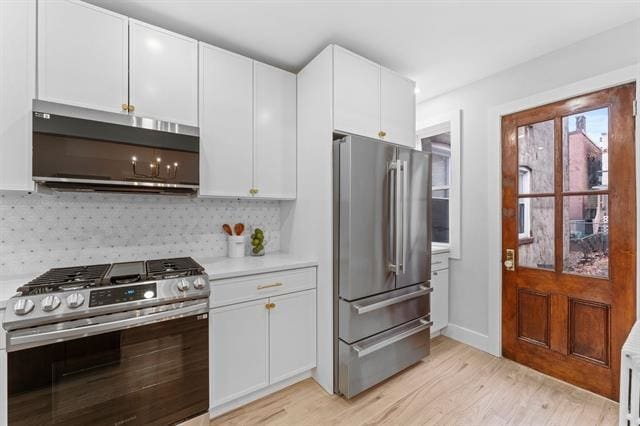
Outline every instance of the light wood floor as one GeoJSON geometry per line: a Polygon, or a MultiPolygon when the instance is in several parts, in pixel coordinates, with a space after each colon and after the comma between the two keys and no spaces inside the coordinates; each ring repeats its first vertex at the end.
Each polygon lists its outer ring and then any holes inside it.
{"type": "Polygon", "coordinates": [[[243,425],[261,424],[286,425],[360,425],[370,424],[413,425],[611,425],[617,424],[618,404],[609,400],[559,381],[508,360],[500,359],[445,337],[437,337],[432,342],[431,355],[415,366],[349,401],[328,394],[311,379],[306,380],[213,420],[210,425],[236,424],[243,425]]]}

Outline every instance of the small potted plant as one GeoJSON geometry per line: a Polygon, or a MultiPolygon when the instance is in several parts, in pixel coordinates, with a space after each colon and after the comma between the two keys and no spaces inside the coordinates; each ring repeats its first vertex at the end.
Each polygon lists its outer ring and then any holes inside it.
{"type": "Polygon", "coordinates": [[[265,247],[266,243],[264,240],[264,232],[259,228],[254,228],[253,232],[250,237],[251,245],[252,246],[251,253],[252,256],[263,256],[265,253],[265,247]]]}

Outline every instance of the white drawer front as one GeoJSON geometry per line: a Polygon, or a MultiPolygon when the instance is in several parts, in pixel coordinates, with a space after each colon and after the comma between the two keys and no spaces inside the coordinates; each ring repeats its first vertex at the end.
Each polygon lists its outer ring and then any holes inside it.
{"type": "Polygon", "coordinates": [[[316,287],[316,268],[313,267],[286,271],[212,281],[211,307],[217,307],[268,297],[314,288],[316,287]]]}
{"type": "Polygon", "coordinates": [[[449,254],[447,253],[441,253],[433,255],[432,254],[431,269],[433,271],[441,270],[445,269],[448,269],[448,258],[449,254]]]}

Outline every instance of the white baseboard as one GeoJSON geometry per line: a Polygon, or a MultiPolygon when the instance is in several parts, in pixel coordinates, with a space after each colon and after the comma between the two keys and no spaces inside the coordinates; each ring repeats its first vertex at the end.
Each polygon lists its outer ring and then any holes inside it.
{"type": "Polygon", "coordinates": [[[284,380],[280,382],[266,387],[239,398],[217,406],[210,409],[209,414],[210,418],[212,419],[243,406],[249,403],[259,399],[306,379],[311,377],[311,371],[309,370],[284,380]]]}
{"type": "Polygon", "coordinates": [[[485,335],[458,325],[449,323],[446,328],[442,330],[442,334],[453,339],[474,347],[485,352],[489,352],[489,337],[485,335]]]}

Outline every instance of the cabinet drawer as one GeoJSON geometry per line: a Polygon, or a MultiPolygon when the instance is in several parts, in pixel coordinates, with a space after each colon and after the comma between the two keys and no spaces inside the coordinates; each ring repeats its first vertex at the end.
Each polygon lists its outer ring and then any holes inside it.
{"type": "Polygon", "coordinates": [[[434,271],[446,269],[448,269],[448,260],[449,254],[447,253],[438,253],[440,254],[436,254],[432,255],[431,266],[431,270],[434,271]]]}
{"type": "Polygon", "coordinates": [[[316,269],[313,267],[249,276],[213,281],[210,299],[212,307],[217,307],[268,297],[314,288],[316,287],[316,269]]]}

